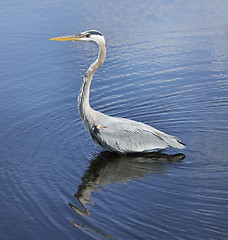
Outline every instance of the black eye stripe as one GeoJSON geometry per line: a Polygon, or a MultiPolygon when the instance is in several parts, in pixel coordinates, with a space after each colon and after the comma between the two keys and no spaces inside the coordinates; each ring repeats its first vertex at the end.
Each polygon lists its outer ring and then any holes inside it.
{"type": "Polygon", "coordinates": [[[89,31],[88,33],[92,34],[93,35],[98,35],[102,36],[102,34],[100,32],[96,31],[89,31]]]}

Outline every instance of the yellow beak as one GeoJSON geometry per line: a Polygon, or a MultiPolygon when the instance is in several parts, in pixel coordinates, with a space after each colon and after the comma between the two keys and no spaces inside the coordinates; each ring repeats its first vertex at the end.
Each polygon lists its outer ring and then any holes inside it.
{"type": "Polygon", "coordinates": [[[50,38],[50,40],[57,41],[79,41],[85,36],[82,34],[74,34],[72,35],[63,36],[52,38],[50,38]]]}

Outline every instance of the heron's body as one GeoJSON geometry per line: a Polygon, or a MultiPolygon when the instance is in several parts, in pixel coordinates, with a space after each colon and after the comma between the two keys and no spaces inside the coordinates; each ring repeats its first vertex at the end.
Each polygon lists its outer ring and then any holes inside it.
{"type": "Polygon", "coordinates": [[[94,110],[90,107],[89,100],[90,86],[92,78],[95,72],[103,63],[105,59],[106,53],[105,40],[101,33],[95,30],[90,30],[77,35],[72,35],[54,38],[50,40],[65,41],[93,41],[99,46],[99,55],[93,64],[91,64],[84,77],[78,98],[78,111],[85,126],[89,131],[93,140],[99,145],[107,150],[122,153],[149,152],[170,147],[184,149],[185,146],[177,137],[169,135],[143,123],[123,118],[119,118],[108,116],[100,112],[94,110]]]}

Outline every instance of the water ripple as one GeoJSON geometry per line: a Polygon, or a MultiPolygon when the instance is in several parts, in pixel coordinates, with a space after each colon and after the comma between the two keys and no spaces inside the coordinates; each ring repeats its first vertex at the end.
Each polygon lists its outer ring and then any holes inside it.
{"type": "Polygon", "coordinates": [[[89,6],[84,3],[59,4],[49,7],[48,0],[42,8],[39,3],[27,1],[26,5],[15,3],[14,9],[6,1],[3,5],[0,26],[2,33],[0,45],[2,55],[0,67],[0,145],[1,214],[2,218],[0,238],[5,239],[145,239],[228,239],[228,234],[226,225],[227,193],[227,142],[228,132],[227,121],[228,117],[227,28],[224,21],[221,25],[217,22],[224,4],[208,3],[207,8],[188,2],[184,9],[176,4],[141,4],[121,2],[117,7],[116,3],[109,1],[89,6]],[[95,45],[75,43],[54,43],[48,40],[53,35],[61,34],[80,31],[82,26],[95,26],[94,19],[103,24],[100,28],[107,38],[107,57],[103,66],[96,72],[91,85],[91,104],[93,108],[113,116],[129,118],[146,123],[170,134],[178,136],[186,143],[187,147],[184,151],[185,157],[175,149],[168,149],[162,153],[141,156],[119,155],[103,152],[93,144],[80,119],[77,109],[77,96],[84,73],[89,65],[96,57],[98,49],[95,45]],[[204,26],[202,16],[208,15],[209,21],[204,26]],[[76,8],[78,14],[71,15],[76,8]],[[181,24],[175,25],[174,18],[181,24]],[[77,23],[77,18],[84,22],[77,23]],[[63,17],[58,19],[54,15],[63,17]]]}

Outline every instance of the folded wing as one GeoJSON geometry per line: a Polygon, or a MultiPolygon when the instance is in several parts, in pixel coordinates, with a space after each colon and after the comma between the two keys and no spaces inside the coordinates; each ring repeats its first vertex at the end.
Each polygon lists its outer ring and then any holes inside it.
{"type": "Polygon", "coordinates": [[[93,127],[91,134],[92,138],[100,145],[105,148],[111,151],[116,151],[121,153],[142,152],[149,152],[170,147],[178,148],[182,149],[186,147],[178,138],[167,134],[145,124],[131,120],[126,119],[122,118],[117,118],[109,117],[109,118],[99,122],[101,123],[93,127]]]}

